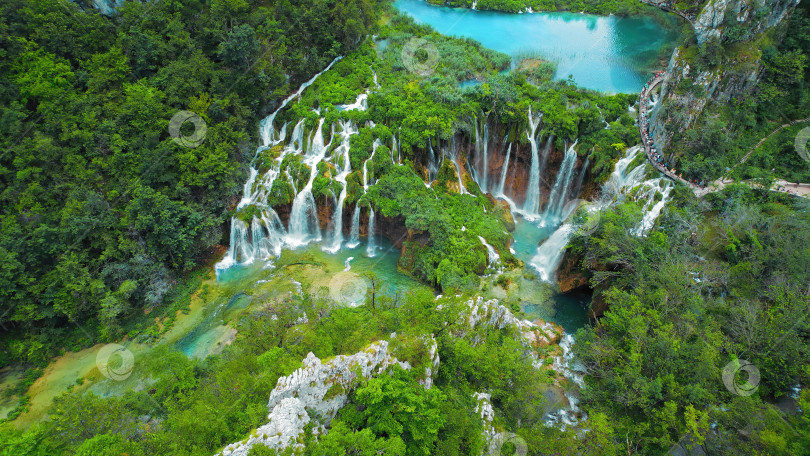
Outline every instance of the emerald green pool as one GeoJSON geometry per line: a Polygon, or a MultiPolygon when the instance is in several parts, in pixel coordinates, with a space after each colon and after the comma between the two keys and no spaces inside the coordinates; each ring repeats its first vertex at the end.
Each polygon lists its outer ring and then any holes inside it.
{"type": "Polygon", "coordinates": [[[645,84],[653,70],[660,69],[660,58],[671,53],[679,36],[681,27],[677,19],[673,18],[666,25],[649,17],[606,17],[565,12],[516,14],[444,7],[431,5],[423,0],[396,0],[395,7],[413,17],[417,22],[430,25],[441,34],[475,39],[487,47],[513,56],[536,56],[555,62],[557,66],[556,79],[567,79],[570,74],[579,86],[608,93],[636,93],[645,84]]]}

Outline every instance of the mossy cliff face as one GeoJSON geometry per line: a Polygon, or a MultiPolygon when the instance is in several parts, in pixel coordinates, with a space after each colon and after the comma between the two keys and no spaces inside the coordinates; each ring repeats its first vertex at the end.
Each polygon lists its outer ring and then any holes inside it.
{"type": "Polygon", "coordinates": [[[781,23],[799,3],[799,0],[766,0],[762,3],[742,0],[709,0],[694,22],[695,33],[699,44],[703,44],[713,37],[722,38],[733,25],[728,24],[735,22],[746,27],[754,34],[758,34],[781,23]]]}
{"type": "MultiPolygon", "coordinates": [[[[457,162],[461,167],[461,177],[466,189],[471,192],[473,178],[467,170],[475,170],[478,174],[478,182],[483,183],[482,171],[486,168],[487,188],[481,190],[490,195],[497,195],[503,181],[503,194],[514,202],[518,207],[522,207],[525,202],[532,162],[531,144],[511,139],[515,136],[525,141],[526,132],[518,131],[507,132],[505,127],[495,125],[491,131],[487,144],[487,159],[485,168],[482,153],[475,150],[475,139],[466,134],[458,133],[454,139],[459,148],[457,162]],[[503,139],[505,135],[510,135],[508,140],[503,139]],[[504,167],[508,167],[504,178],[504,167]]],[[[540,203],[541,207],[546,203],[565,155],[566,144],[559,144],[553,137],[547,158],[541,166],[540,193],[540,203]]],[[[442,162],[436,177],[439,186],[450,192],[459,193],[458,180],[453,162],[445,158],[442,162]]],[[[592,176],[587,175],[583,181],[581,192],[581,198],[589,198],[599,186],[592,183],[592,176]]],[[[429,151],[422,151],[418,165],[423,176],[427,176],[427,163],[429,151]]],[[[574,167],[578,176],[584,165],[587,151],[581,151],[574,167]]],[[[538,137],[538,151],[541,161],[548,137],[538,137]]],[[[437,144],[434,148],[439,155],[441,146],[437,144]]]]}
{"type": "Polygon", "coordinates": [[[661,86],[660,101],[653,110],[651,116],[651,132],[656,144],[667,153],[669,147],[678,141],[680,136],[699,123],[706,107],[714,103],[725,103],[750,96],[756,89],[762,72],[761,51],[761,41],[772,39],[776,31],[774,27],[782,23],[796,7],[798,0],[765,0],[762,5],[741,0],[709,0],[694,22],[694,30],[698,45],[683,46],[674,50],[667,68],[665,78],[661,86]],[[698,56],[701,52],[699,47],[703,47],[703,62],[698,56]]]}

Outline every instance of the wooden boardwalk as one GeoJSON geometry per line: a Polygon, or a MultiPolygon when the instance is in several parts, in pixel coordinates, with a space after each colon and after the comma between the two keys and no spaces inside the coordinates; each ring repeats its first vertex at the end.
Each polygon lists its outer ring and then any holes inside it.
{"type": "MultiPolygon", "coordinates": [[[[655,149],[649,130],[649,124],[648,107],[650,94],[662,83],[666,76],[665,72],[660,72],[648,82],[642,90],[639,97],[639,114],[638,125],[643,148],[650,163],[658,170],[669,178],[690,187],[697,197],[701,197],[707,194],[720,191],[734,182],[732,179],[720,178],[704,186],[697,185],[675,174],[675,169],[669,169],[658,161],[658,157],[663,158],[663,154],[655,149]]],[[[769,190],[804,197],[810,196],[810,184],[804,183],[793,183],[778,179],[769,190]]],[[[798,120],[782,126],[773,132],[761,141],[745,156],[741,162],[745,161],[761,144],[775,133],[788,126],[810,120],[809,118],[798,120]]],[[[758,187],[759,184],[746,181],[747,185],[758,187]]]]}

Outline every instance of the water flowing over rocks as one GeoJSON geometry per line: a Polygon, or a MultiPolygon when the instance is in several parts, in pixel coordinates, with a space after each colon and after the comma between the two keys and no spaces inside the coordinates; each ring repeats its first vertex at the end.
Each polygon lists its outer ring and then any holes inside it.
{"type": "MultiPolygon", "coordinates": [[[[572,349],[575,338],[569,334],[565,334],[561,327],[553,323],[538,320],[534,323],[527,320],[518,319],[511,311],[494,299],[485,301],[481,296],[468,300],[465,304],[470,314],[462,316],[470,327],[485,326],[501,329],[511,326],[518,330],[522,343],[528,348],[527,353],[533,360],[534,367],[538,369],[545,368],[554,370],[560,377],[568,380],[574,388],[566,391],[560,390],[560,381],[553,387],[554,393],[561,396],[556,408],[547,415],[546,424],[550,426],[559,426],[574,425],[584,418],[578,407],[578,388],[584,388],[584,367],[574,361],[572,349]],[[552,357],[553,361],[551,365],[545,366],[532,349],[558,343],[560,347],[559,355],[552,357]]],[[[484,436],[490,447],[496,434],[492,422],[494,417],[489,394],[482,392],[474,395],[478,403],[476,410],[484,421],[484,436]]],[[[456,334],[461,337],[465,335],[463,331],[456,334]]]]}

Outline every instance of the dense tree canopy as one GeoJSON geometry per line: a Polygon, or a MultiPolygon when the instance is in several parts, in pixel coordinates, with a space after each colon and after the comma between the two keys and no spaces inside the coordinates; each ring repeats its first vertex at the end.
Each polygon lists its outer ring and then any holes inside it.
{"type": "MultiPolygon", "coordinates": [[[[111,340],[121,335],[127,318],[137,311],[165,303],[174,284],[224,242],[222,229],[245,175],[245,164],[254,146],[257,121],[286,92],[321,69],[335,57],[354,49],[374,26],[381,4],[364,0],[341,2],[332,1],[251,3],[241,0],[128,2],[108,18],[87,5],[53,0],[14,1],[0,6],[3,58],[0,67],[1,144],[0,167],[2,222],[0,245],[3,296],[0,322],[7,330],[2,337],[16,339],[0,352],[0,366],[19,358],[43,363],[53,351],[27,351],[26,347],[47,345],[54,339],[69,340],[73,331],[79,343],[88,343],[87,335],[111,340]],[[184,147],[168,135],[169,120],[180,109],[197,113],[207,125],[205,139],[197,148],[184,147]],[[89,334],[77,330],[66,322],[80,322],[89,334]]],[[[180,133],[191,134],[192,125],[186,122],[180,133]]]]}

